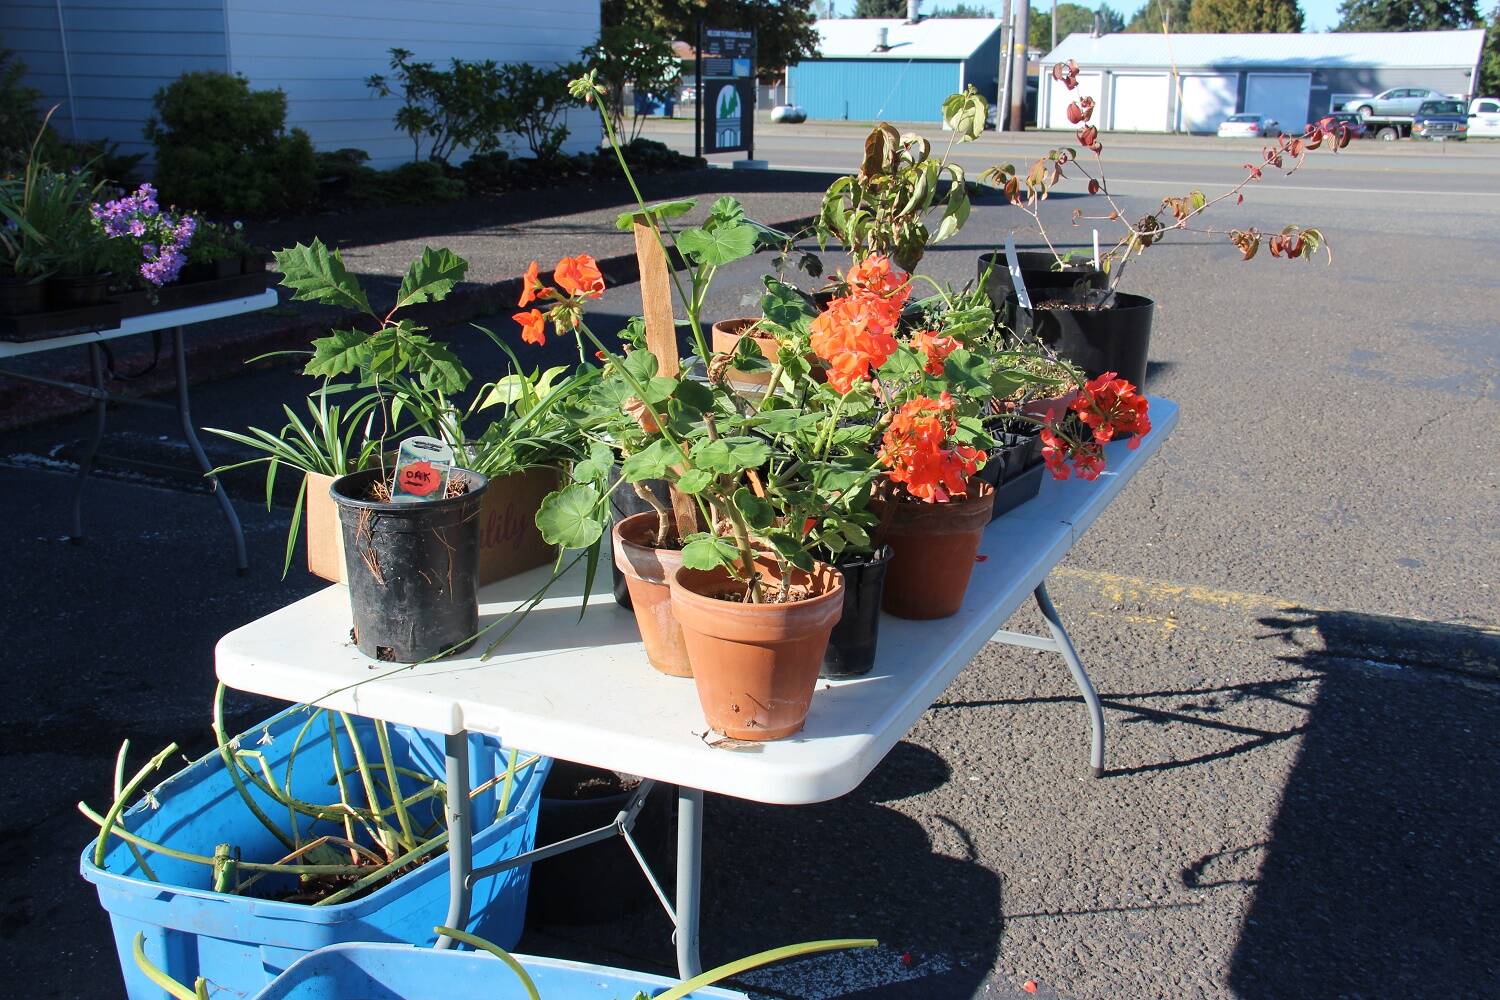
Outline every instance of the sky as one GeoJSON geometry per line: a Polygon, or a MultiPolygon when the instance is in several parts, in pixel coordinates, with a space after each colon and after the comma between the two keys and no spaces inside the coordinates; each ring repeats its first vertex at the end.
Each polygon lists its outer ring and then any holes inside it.
{"type": "MultiPolygon", "coordinates": [[[[1326,31],[1331,29],[1338,21],[1337,9],[1340,0],[1299,0],[1304,14],[1306,30],[1326,31]]],[[[1146,0],[1118,0],[1109,5],[1128,19],[1145,4],[1146,0]]],[[[1001,0],[964,0],[968,5],[992,10],[998,18],[1002,5],[1001,0]]],[[[835,0],[835,7],[841,16],[852,16],[856,0],[835,0]]],[[[954,4],[954,0],[923,0],[923,10],[929,11],[954,4]]],[[[1051,0],[1032,0],[1032,17],[1039,11],[1051,11],[1051,0]]],[[[1094,6],[1094,0],[1070,0],[1090,7],[1094,6]]]]}

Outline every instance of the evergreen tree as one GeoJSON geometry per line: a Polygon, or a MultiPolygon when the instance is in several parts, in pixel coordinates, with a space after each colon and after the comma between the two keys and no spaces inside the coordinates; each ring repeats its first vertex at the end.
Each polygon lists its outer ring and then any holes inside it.
{"type": "Polygon", "coordinates": [[[1340,22],[1334,30],[1343,31],[1406,31],[1466,28],[1476,25],[1480,20],[1476,0],[1342,0],[1339,7],[1340,22]]]}
{"type": "Polygon", "coordinates": [[[1128,33],[1159,32],[1163,31],[1163,17],[1165,13],[1169,32],[1187,32],[1192,0],[1147,0],[1146,4],[1134,14],[1123,30],[1128,33]]]}
{"type": "Polygon", "coordinates": [[[1500,3],[1497,3],[1488,18],[1487,35],[1481,65],[1479,94],[1485,96],[1500,96],[1500,3]]]}
{"type": "Polygon", "coordinates": [[[926,16],[933,18],[971,18],[992,19],[996,17],[995,11],[986,9],[966,3],[960,2],[953,6],[935,10],[926,16]]]}
{"type": "Polygon", "coordinates": [[[857,0],[854,12],[854,18],[905,18],[907,14],[907,5],[906,0],[857,0]]]}
{"type": "Polygon", "coordinates": [[[707,0],[602,0],[601,17],[604,26],[631,25],[650,30],[674,40],[694,41],[696,20],[702,16],[709,26],[721,28],[752,28],[756,30],[758,47],[757,64],[763,83],[778,79],[783,67],[816,54],[818,42],[810,0],[713,0],[711,6],[707,0]]]}
{"type": "MultiPolygon", "coordinates": [[[[1095,14],[1094,9],[1075,3],[1062,2],[1057,4],[1058,16],[1057,38],[1059,43],[1071,33],[1090,33],[1093,29],[1095,14]]],[[[1028,44],[1030,48],[1046,51],[1051,48],[1051,9],[1033,6],[1028,23],[1028,44]]],[[[1123,17],[1107,5],[1100,5],[1101,33],[1119,32],[1125,26],[1123,17]]]]}
{"type": "Polygon", "coordinates": [[[1296,0],[1192,0],[1187,27],[1188,31],[1196,33],[1239,33],[1300,32],[1303,28],[1303,14],[1296,0]]]}

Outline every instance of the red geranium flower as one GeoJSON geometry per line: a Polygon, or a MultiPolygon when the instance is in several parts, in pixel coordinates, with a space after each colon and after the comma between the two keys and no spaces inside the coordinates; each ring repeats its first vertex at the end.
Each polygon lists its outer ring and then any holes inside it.
{"type": "Polygon", "coordinates": [[[1123,435],[1132,435],[1129,447],[1137,447],[1142,436],[1150,432],[1149,401],[1139,394],[1135,386],[1113,372],[1107,372],[1087,382],[1071,406],[1082,422],[1089,428],[1096,443],[1103,444],[1123,435]]]}
{"type": "Polygon", "coordinates": [[[518,307],[525,308],[547,291],[546,287],[541,281],[539,275],[539,261],[533,260],[528,267],[523,277],[523,288],[518,303],[518,307]]]}
{"type": "Polygon", "coordinates": [[[904,484],[909,493],[927,502],[947,502],[953,495],[967,492],[967,480],[977,469],[982,459],[980,451],[948,440],[957,428],[954,399],[945,391],[937,401],[921,395],[906,403],[895,413],[883,439],[878,457],[892,481],[904,484]]]}
{"type": "Polygon", "coordinates": [[[594,258],[586,253],[560,259],[554,273],[554,280],[570,297],[599,298],[604,293],[605,284],[601,273],[594,258]]]}
{"type": "Polygon", "coordinates": [[[834,300],[829,309],[812,320],[810,343],[815,353],[829,364],[828,382],[839,393],[846,394],[859,382],[869,377],[871,371],[879,368],[897,349],[897,341],[889,331],[895,325],[865,296],[858,295],[834,300]]]}
{"type": "Polygon", "coordinates": [[[913,334],[911,340],[912,346],[924,355],[924,370],[931,376],[941,376],[944,371],[944,361],[950,353],[962,346],[955,338],[944,336],[932,331],[924,331],[913,334]]]}
{"type": "Polygon", "coordinates": [[[521,335],[524,342],[540,346],[545,345],[545,317],[543,313],[534,308],[528,311],[518,313],[513,315],[513,320],[521,326],[522,330],[521,335]]]}

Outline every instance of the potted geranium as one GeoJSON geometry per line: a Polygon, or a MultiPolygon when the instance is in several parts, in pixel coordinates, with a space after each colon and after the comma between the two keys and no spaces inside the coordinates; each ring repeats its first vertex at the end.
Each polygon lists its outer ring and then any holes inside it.
{"type": "MultiPolygon", "coordinates": [[[[1226,200],[1242,203],[1246,187],[1261,180],[1267,170],[1295,173],[1310,151],[1325,145],[1336,151],[1349,143],[1348,126],[1329,117],[1308,126],[1301,136],[1283,134],[1246,165],[1243,179],[1212,198],[1199,189],[1163,198],[1156,210],[1134,220],[1110,192],[1097,128],[1091,123],[1096,108],[1094,99],[1085,95],[1068,105],[1068,119],[1078,127],[1075,138],[1093,157],[1085,161],[1074,148],[1053,149],[1033,163],[1023,176],[1008,162],[984,172],[1028,216],[1047,249],[1017,261],[1031,302],[1030,318],[1036,337],[1094,377],[1113,370],[1136,386],[1144,385],[1154,307],[1152,299],[1118,290],[1127,263],[1172,234],[1189,233],[1227,238],[1248,261],[1265,242],[1273,256],[1310,259],[1328,245],[1319,229],[1290,225],[1269,236],[1257,230],[1199,228],[1203,213],[1226,200]],[[1073,211],[1073,224],[1098,223],[1114,230],[1096,255],[1059,251],[1040,219],[1040,204],[1065,177],[1086,181],[1087,195],[1105,200],[1107,212],[1091,214],[1081,207],[1073,211]]],[[[979,270],[997,308],[1005,311],[1014,328],[1022,325],[1012,276],[1005,255],[993,252],[980,257],[979,270]]],[[[1078,66],[1072,61],[1052,67],[1052,78],[1071,91],[1078,87],[1078,66]]]]}

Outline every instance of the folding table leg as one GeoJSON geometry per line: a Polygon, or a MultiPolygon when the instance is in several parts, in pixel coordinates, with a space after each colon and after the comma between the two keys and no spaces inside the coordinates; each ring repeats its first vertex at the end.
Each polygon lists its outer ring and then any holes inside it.
{"type": "Polygon", "coordinates": [[[678,786],[678,836],[676,870],[676,929],[674,934],[679,976],[685,980],[702,972],[699,951],[699,928],[701,893],[704,794],[702,790],[678,786]]]}
{"type": "Polygon", "coordinates": [[[108,399],[104,384],[104,370],[101,347],[96,343],[90,343],[88,347],[95,405],[95,420],[94,431],[86,450],[80,461],[74,489],[70,542],[81,545],[84,537],[81,516],[81,508],[85,484],[92,471],[106,426],[108,399]]]}
{"type": "MultiPolygon", "coordinates": [[[[177,394],[177,407],[184,437],[204,473],[209,473],[213,468],[197,437],[191,416],[184,344],[183,330],[181,326],[172,328],[173,347],[177,394]]],[[[247,574],[248,565],[244,535],[237,515],[222,484],[217,477],[210,476],[213,492],[230,526],[235,548],[237,572],[241,575],[247,574]]]]}
{"type": "Polygon", "coordinates": [[[1064,659],[1089,711],[1092,726],[1091,761],[1093,777],[1102,777],[1104,764],[1104,719],[1100,700],[1070,639],[1051,600],[1044,580],[1035,588],[1033,596],[1053,638],[1057,651],[1064,659]]]}
{"type": "MultiPolygon", "coordinates": [[[[446,787],[447,791],[446,815],[449,834],[449,864],[450,898],[445,926],[461,930],[466,929],[470,917],[471,901],[469,878],[472,866],[472,824],[469,773],[469,742],[467,732],[445,736],[446,787]]],[[[439,935],[435,945],[436,949],[451,949],[457,945],[453,939],[439,935]]]]}

